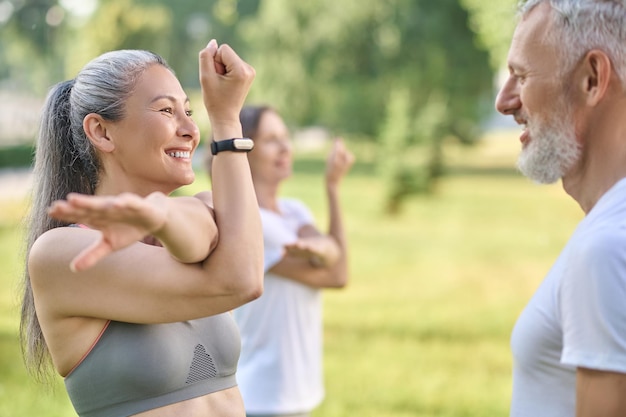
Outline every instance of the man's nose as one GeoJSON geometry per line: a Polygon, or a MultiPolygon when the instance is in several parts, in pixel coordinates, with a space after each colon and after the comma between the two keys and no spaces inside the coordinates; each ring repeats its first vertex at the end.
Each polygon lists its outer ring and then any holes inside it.
{"type": "Polygon", "coordinates": [[[521,106],[521,101],[519,93],[516,86],[516,82],[513,77],[509,77],[498,93],[495,104],[497,111],[505,115],[513,115],[521,106]]]}

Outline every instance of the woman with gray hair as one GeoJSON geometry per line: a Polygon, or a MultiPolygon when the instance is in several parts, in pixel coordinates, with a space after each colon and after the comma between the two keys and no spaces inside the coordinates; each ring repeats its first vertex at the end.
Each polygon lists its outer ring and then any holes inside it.
{"type": "Polygon", "coordinates": [[[35,186],[29,225],[21,329],[25,358],[30,371],[40,379],[50,377],[50,364],[63,378],[77,415],[93,417],[118,416],[178,416],[183,415],[244,416],[244,407],[234,379],[241,341],[229,311],[259,296],[262,291],[262,233],[257,204],[244,147],[235,146],[242,134],[238,116],[254,76],[254,69],[240,59],[232,49],[213,40],[199,54],[203,100],[211,122],[213,134],[223,150],[213,162],[213,190],[193,197],[169,197],[170,192],[195,180],[191,159],[200,139],[198,127],[192,119],[189,100],[172,71],[161,57],[146,51],[125,50],[106,53],[87,64],[75,79],[53,86],[44,107],[35,160],[35,186]]]}

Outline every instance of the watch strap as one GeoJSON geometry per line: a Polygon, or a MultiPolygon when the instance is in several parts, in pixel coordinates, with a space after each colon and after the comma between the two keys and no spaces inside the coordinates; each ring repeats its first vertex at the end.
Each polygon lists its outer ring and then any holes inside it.
{"type": "Polygon", "coordinates": [[[230,139],[216,141],[212,141],[210,145],[212,155],[216,155],[217,153],[225,151],[242,152],[248,152],[252,150],[254,146],[252,140],[248,138],[234,138],[230,139]]]}

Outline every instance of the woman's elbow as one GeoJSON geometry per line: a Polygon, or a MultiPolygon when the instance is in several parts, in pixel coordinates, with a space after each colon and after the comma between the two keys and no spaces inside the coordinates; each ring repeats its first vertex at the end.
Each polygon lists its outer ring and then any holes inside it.
{"type": "Polygon", "coordinates": [[[346,287],[348,283],[348,274],[344,272],[338,272],[331,275],[331,280],[329,280],[329,285],[327,286],[328,288],[341,289],[346,287]]]}
{"type": "Polygon", "coordinates": [[[245,289],[241,290],[244,296],[245,303],[252,301],[258,298],[262,295],[264,290],[263,279],[263,274],[261,274],[261,278],[255,280],[249,285],[245,289]]]}
{"type": "Polygon", "coordinates": [[[264,288],[264,276],[263,267],[257,268],[250,268],[243,272],[239,279],[234,280],[235,284],[232,289],[232,291],[238,293],[245,304],[258,298],[263,294],[264,288]]]}

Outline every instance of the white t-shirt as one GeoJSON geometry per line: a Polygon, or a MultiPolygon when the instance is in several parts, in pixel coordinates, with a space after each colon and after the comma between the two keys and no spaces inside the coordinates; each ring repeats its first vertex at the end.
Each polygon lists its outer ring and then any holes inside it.
{"type": "Polygon", "coordinates": [[[600,198],[595,206],[579,225],[550,271],[518,319],[512,334],[511,343],[514,359],[511,417],[559,417],[575,415],[576,393],[576,367],[626,373],[626,179],[622,179],[600,198]]]}
{"type": "Polygon", "coordinates": [[[261,209],[264,236],[265,268],[264,292],[261,297],[235,310],[234,317],[240,328],[242,347],[237,373],[237,378],[247,413],[254,414],[282,414],[307,412],[319,405],[324,395],[322,372],[322,322],[321,291],[290,279],[266,272],[282,258],[285,244],[295,241],[300,227],[314,222],[311,213],[300,201],[282,198],[279,202],[281,214],[261,209]]]}

